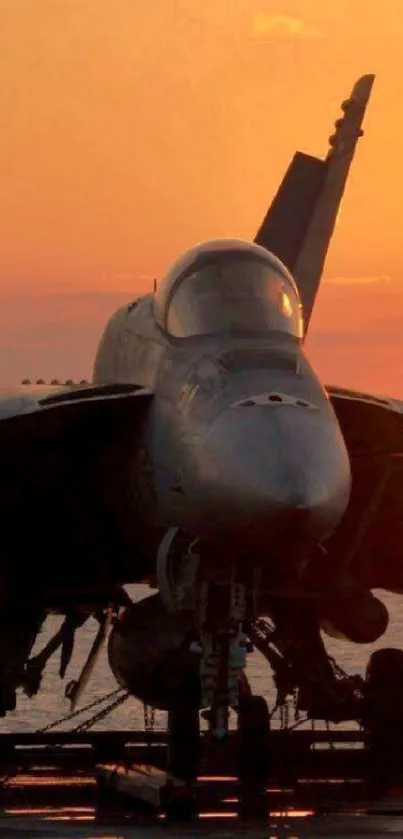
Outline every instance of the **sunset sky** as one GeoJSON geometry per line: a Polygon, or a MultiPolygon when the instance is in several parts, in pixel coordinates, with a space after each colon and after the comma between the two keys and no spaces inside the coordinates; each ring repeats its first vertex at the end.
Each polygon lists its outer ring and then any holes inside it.
{"type": "Polygon", "coordinates": [[[336,0],[14,0],[0,0],[0,74],[2,90],[0,118],[0,384],[17,382],[24,376],[90,377],[95,348],[106,319],[116,306],[146,289],[180,251],[202,239],[223,236],[253,237],[295,149],[323,155],[340,105],[358,76],[371,71],[378,74],[365,123],[366,135],[359,145],[331,249],[307,347],[323,380],[403,396],[403,246],[401,224],[403,193],[403,0],[336,0]]]}

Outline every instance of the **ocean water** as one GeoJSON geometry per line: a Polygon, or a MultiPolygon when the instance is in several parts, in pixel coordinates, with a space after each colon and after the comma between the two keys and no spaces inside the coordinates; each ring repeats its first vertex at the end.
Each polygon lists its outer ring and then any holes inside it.
{"type": "MultiPolygon", "coordinates": [[[[30,700],[20,692],[16,711],[0,721],[0,733],[11,731],[36,731],[69,713],[70,705],[64,694],[66,684],[78,676],[91,646],[97,626],[96,621],[90,622],[77,633],[75,651],[64,682],[59,679],[58,673],[60,651],[55,653],[48,663],[39,694],[30,700]]],[[[390,622],[386,633],[376,644],[358,645],[326,638],[326,645],[329,652],[348,673],[364,673],[370,655],[373,650],[386,646],[403,647],[403,597],[382,592],[377,592],[389,610],[390,622]]],[[[97,724],[96,729],[139,729],[144,727],[144,711],[142,703],[131,697],[127,702],[113,712],[108,718],[97,724]]],[[[105,650],[103,650],[92,677],[81,700],[81,704],[85,705],[106,695],[118,686],[109,668],[105,650]]],[[[266,696],[270,706],[274,704],[275,694],[269,666],[258,652],[248,656],[247,674],[251,682],[254,692],[266,696]]],[[[47,621],[34,649],[34,653],[38,652],[60,625],[61,618],[52,616],[47,621]]],[[[130,586],[129,590],[133,599],[140,599],[150,593],[146,586],[130,586]]],[[[166,727],[166,717],[163,712],[156,712],[155,729],[166,727]]],[[[68,729],[82,720],[78,718],[73,722],[60,726],[59,730],[68,729]]]]}

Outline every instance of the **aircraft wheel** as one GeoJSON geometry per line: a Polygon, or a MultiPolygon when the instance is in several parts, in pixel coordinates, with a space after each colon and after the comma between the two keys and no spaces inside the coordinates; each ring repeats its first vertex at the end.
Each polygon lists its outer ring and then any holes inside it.
{"type": "Polygon", "coordinates": [[[362,721],[365,732],[365,738],[369,761],[369,778],[375,783],[383,783],[403,774],[403,651],[395,648],[385,648],[374,652],[371,656],[366,671],[364,693],[364,701],[362,721]]]}
{"type": "Polygon", "coordinates": [[[244,694],[240,699],[238,714],[238,775],[240,783],[239,810],[240,817],[249,820],[258,821],[267,819],[267,794],[266,790],[269,776],[270,754],[270,717],[268,707],[264,697],[244,694]]]}
{"type": "Polygon", "coordinates": [[[239,779],[242,783],[265,786],[268,780],[269,768],[270,724],[270,718],[267,703],[263,697],[254,695],[246,696],[240,698],[238,717],[238,773],[239,779]]]}
{"type": "Polygon", "coordinates": [[[200,730],[199,709],[191,706],[179,705],[168,712],[168,721],[169,739],[167,771],[176,779],[186,783],[177,786],[173,781],[165,807],[165,812],[168,819],[172,821],[189,821],[196,815],[197,803],[193,788],[198,775],[200,759],[200,730]]]}

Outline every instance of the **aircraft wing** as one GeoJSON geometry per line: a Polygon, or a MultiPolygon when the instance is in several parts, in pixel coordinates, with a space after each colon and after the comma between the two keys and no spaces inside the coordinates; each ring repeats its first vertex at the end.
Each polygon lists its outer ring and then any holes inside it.
{"type": "Polygon", "coordinates": [[[293,274],[299,289],[304,310],[305,326],[307,330],[328,250],[358,139],[364,133],[361,128],[374,81],[374,75],[365,75],[357,81],[349,98],[342,103],[343,117],[337,120],[335,133],[329,140],[331,147],[326,158],[322,159],[299,152],[294,157],[274,199],[253,241],[275,253],[285,264],[293,274]]]}
{"type": "Polygon", "coordinates": [[[66,435],[70,431],[80,434],[85,430],[90,430],[93,438],[97,437],[97,430],[102,424],[102,432],[108,435],[118,423],[133,422],[133,416],[140,417],[152,399],[153,391],[131,384],[108,385],[56,386],[23,386],[0,390],[0,447],[5,439],[35,434],[39,436],[46,435],[50,440],[63,431],[66,435]]]}
{"type": "Polygon", "coordinates": [[[66,388],[22,387],[0,393],[0,501],[2,513],[2,545],[0,565],[8,568],[7,579],[18,585],[22,578],[26,587],[54,589],[62,582],[73,590],[89,588],[116,573],[118,583],[123,563],[128,562],[131,572],[136,572],[136,515],[142,515],[136,500],[136,458],[140,456],[142,427],[154,397],[150,390],[130,385],[117,384],[66,388]],[[126,531],[118,517],[125,517],[126,531]]]}
{"type": "Polygon", "coordinates": [[[403,402],[348,390],[330,387],[328,393],[342,430],[351,459],[353,480],[351,501],[343,520],[337,531],[326,544],[327,553],[334,559],[334,566],[337,570],[344,566],[347,578],[352,578],[365,588],[383,588],[395,592],[403,591],[403,402]]]}

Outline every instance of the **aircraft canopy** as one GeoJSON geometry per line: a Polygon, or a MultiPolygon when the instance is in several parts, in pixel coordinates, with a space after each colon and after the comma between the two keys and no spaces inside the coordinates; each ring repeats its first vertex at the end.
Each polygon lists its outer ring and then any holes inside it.
{"type": "Polygon", "coordinates": [[[303,332],[302,311],[298,293],[294,280],[286,268],[275,256],[258,245],[237,240],[221,240],[201,245],[185,253],[170,269],[156,292],[155,311],[159,326],[176,338],[180,338],[221,333],[246,333],[279,331],[301,338],[303,332]]]}

